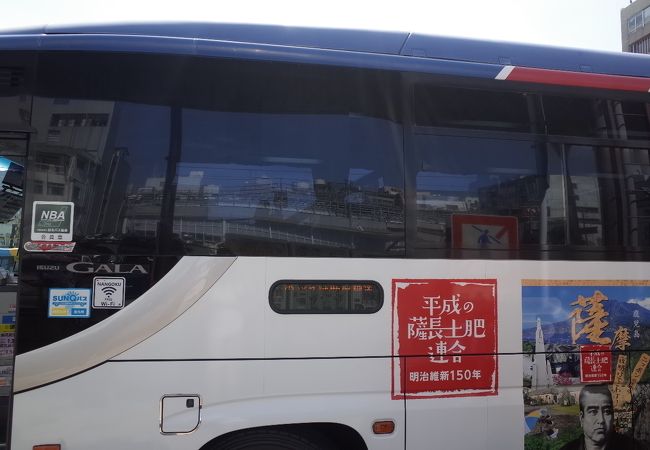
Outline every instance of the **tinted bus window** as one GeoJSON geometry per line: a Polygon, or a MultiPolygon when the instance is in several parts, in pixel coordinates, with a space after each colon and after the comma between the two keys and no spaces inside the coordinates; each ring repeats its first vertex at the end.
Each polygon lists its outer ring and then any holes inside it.
{"type": "MultiPolygon", "coordinates": [[[[423,135],[415,137],[416,154],[413,166],[417,168],[415,172],[417,205],[417,235],[420,246],[439,248],[452,247],[452,216],[467,216],[484,217],[486,226],[497,216],[514,218],[517,226],[518,246],[534,246],[564,243],[566,214],[564,206],[560,153],[534,141],[423,135]]],[[[510,249],[501,244],[498,230],[489,249],[510,249]]],[[[478,237],[474,240],[455,247],[468,248],[480,248],[478,237]]],[[[479,222],[468,222],[468,227],[484,230],[479,222]]]]}
{"type": "Polygon", "coordinates": [[[5,133],[30,133],[31,97],[34,73],[35,54],[31,53],[12,52],[10,53],[4,52],[0,69],[0,132],[5,133]]]}
{"type": "Polygon", "coordinates": [[[121,55],[84,55],[84,64],[78,64],[79,54],[42,54],[40,66],[38,96],[34,102],[34,125],[38,132],[30,153],[32,191],[27,200],[75,201],[75,251],[83,253],[246,255],[303,255],[324,256],[347,255],[401,255],[404,251],[402,131],[395,91],[397,76],[361,70],[163,56],[121,55]]]}
{"type": "Polygon", "coordinates": [[[415,120],[414,151],[409,165],[414,186],[417,215],[416,247],[430,250],[424,256],[482,257],[487,250],[509,250],[499,257],[582,259],[636,259],[646,257],[650,233],[648,227],[646,197],[649,161],[647,149],[620,147],[621,140],[630,140],[636,146],[649,136],[650,124],[647,105],[639,102],[590,97],[508,93],[420,85],[415,88],[415,120]],[[466,128],[473,137],[463,136],[464,131],[441,128],[466,128]],[[616,145],[594,145],[593,142],[611,142],[616,145]]]}
{"type": "Polygon", "coordinates": [[[605,248],[613,250],[625,247],[632,250],[646,248],[650,245],[650,203],[648,199],[648,188],[650,149],[641,149],[589,146],[585,145],[567,145],[567,192],[570,215],[570,232],[571,244],[586,247],[605,248]]]}
{"type": "Polygon", "coordinates": [[[650,136],[650,119],[647,104],[638,102],[576,97],[561,97],[545,95],[542,99],[544,113],[548,134],[553,135],[590,137],[597,138],[647,140],[650,136]]]}
{"type": "MultiPolygon", "coordinates": [[[[29,179],[36,190],[28,193],[27,201],[66,201],[75,203],[74,238],[77,252],[155,254],[157,221],[138,237],[124,232],[123,222],[126,211],[125,204],[134,191],[145,189],[156,180],[164,179],[166,168],[165,156],[169,148],[170,127],[169,122],[170,108],[165,106],[87,99],[75,99],[39,96],[34,100],[34,123],[38,131],[31,142],[29,179]],[[101,121],[94,121],[91,114],[101,114],[105,118],[101,121]],[[71,111],[65,114],[56,111],[71,111]]],[[[150,205],[150,213],[160,217],[160,205],[150,205]]]]}
{"type": "Polygon", "coordinates": [[[183,135],[187,137],[182,148],[182,160],[177,166],[177,189],[175,209],[175,232],[184,239],[189,251],[240,254],[257,254],[263,247],[268,254],[291,254],[336,255],[351,252],[361,254],[382,254],[399,235],[402,226],[401,177],[397,142],[400,136],[400,127],[382,119],[333,115],[303,115],[217,112],[186,109],[183,113],[183,135]]]}
{"type": "Polygon", "coordinates": [[[530,105],[534,105],[534,101],[519,93],[488,91],[450,87],[422,85],[416,85],[414,91],[414,101],[415,123],[420,126],[428,126],[526,132],[531,132],[532,120],[530,105]]]}
{"type": "Polygon", "coordinates": [[[550,134],[570,136],[607,137],[606,130],[598,121],[597,104],[593,99],[544,96],[543,103],[547,127],[550,134]]]}

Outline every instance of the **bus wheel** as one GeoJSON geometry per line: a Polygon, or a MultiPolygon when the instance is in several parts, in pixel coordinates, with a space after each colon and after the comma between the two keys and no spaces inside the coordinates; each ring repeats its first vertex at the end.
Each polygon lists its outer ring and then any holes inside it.
{"type": "Polygon", "coordinates": [[[205,450],[336,450],[333,446],[321,436],[313,435],[305,436],[292,433],[281,430],[271,429],[260,429],[256,430],[249,430],[235,433],[215,442],[205,450]]]}

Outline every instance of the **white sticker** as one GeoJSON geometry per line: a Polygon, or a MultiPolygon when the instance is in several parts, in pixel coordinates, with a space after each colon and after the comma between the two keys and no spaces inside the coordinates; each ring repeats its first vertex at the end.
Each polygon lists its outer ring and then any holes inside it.
{"type": "Polygon", "coordinates": [[[93,283],[93,309],[120,309],[124,307],[125,289],[125,278],[121,277],[95,277],[93,283]]]}
{"type": "Polygon", "coordinates": [[[67,242],[72,241],[74,217],[74,203],[70,202],[60,202],[34,201],[32,210],[31,241],[67,242]]]}

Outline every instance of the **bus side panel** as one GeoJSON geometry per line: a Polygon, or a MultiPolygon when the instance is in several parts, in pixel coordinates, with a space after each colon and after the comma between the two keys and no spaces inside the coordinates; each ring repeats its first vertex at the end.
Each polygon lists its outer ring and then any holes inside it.
{"type": "MultiPolygon", "coordinates": [[[[267,286],[285,279],[319,280],[372,280],[380,283],[384,292],[384,305],[376,314],[343,315],[327,314],[312,315],[267,313],[267,336],[266,353],[268,357],[332,355],[349,355],[368,356],[390,354],[408,355],[408,358],[394,358],[395,365],[383,367],[381,377],[387,390],[386,400],[393,403],[395,410],[406,403],[406,449],[429,449],[434,445],[443,448],[519,448],[521,444],[520,428],[514,428],[511,423],[522,423],[521,396],[521,372],[520,357],[508,358],[491,356],[498,363],[500,380],[497,395],[458,397],[455,392],[441,393],[436,397],[403,399],[399,392],[400,372],[407,373],[409,365],[421,359],[427,365],[429,356],[415,356],[407,350],[400,350],[393,339],[394,327],[394,280],[435,283],[439,280],[497,279],[497,285],[510,266],[503,265],[498,276],[487,276],[489,262],[480,260],[450,261],[424,260],[361,260],[273,259],[267,270],[267,286]],[[468,425],[473,429],[472,433],[466,433],[468,425]]],[[[520,309],[517,298],[496,292],[496,317],[500,318],[497,338],[499,352],[519,352],[521,347],[514,338],[520,335],[520,309]],[[501,328],[501,321],[510,322],[501,328]]],[[[300,383],[298,379],[287,376],[285,384],[300,383]]],[[[424,309],[416,307],[417,316],[425,315],[424,309]]],[[[427,354],[429,348],[425,345],[418,355],[427,354]]],[[[373,411],[369,409],[365,414],[374,418],[373,411]]],[[[463,355],[466,362],[476,357],[463,355]]],[[[320,380],[316,372],[313,379],[320,380]]]]}
{"type": "Polygon", "coordinates": [[[261,407],[269,411],[268,423],[294,423],[317,422],[337,423],[353,427],[361,436],[370,450],[395,450],[403,448],[406,429],[404,419],[404,403],[391,400],[390,391],[390,358],[346,358],[314,360],[307,359],[287,360],[266,360],[264,390],[271,397],[261,407]],[[372,423],[381,420],[392,420],[395,424],[395,431],[388,435],[376,435],[372,433],[372,423]]]}
{"type": "Polygon", "coordinates": [[[521,373],[522,369],[522,358],[520,354],[501,354],[499,358],[499,397],[487,397],[487,427],[488,431],[485,443],[487,449],[523,448],[523,435],[521,431],[523,418],[521,373]]]}
{"type": "MultiPolygon", "coordinates": [[[[405,435],[408,450],[430,448],[434,440],[445,443],[445,448],[521,448],[523,435],[522,280],[645,280],[649,264],[629,263],[506,261],[470,260],[465,261],[256,258],[239,258],[225,275],[192,307],[171,324],[116,359],[75,377],[16,396],[14,431],[17,449],[44,442],[66,442],[67,448],[195,448],[225,432],[265,425],[335,421],[355,428],[372,449],[399,448],[405,435]],[[438,398],[400,398],[395,367],[398,360],[429,359],[424,354],[398,358],[393,337],[393,280],[442,282],[470,280],[496,284],[496,319],[498,323],[498,381],[496,393],[449,398],[454,392],[438,393],[438,398]],[[274,282],[293,279],[310,280],[375,280],[384,290],[384,306],[375,314],[278,314],[269,307],[268,291],[274,282]],[[159,399],[166,394],[198,394],[203,402],[203,421],[196,431],[185,436],[161,436],[158,427],[159,399]],[[384,439],[373,437],[369,430],[374,419],[394,419],[398,425],[395,434],[384,439]],[[43,404],[56,404],[56,410],[41,410],[43,404]],[[406,424],[402,419],[406,404],[406,424]],[[114,411],[124,411],[117,417],[114,411]]],[[[476,355],[460,355],[468,359],[481,357],[476,355]]]]}
{"type": "MultiPolygon", "coordinates": [[[[212,391],[212,384],[196,384],[191,391],[200,394],[204,400],[203,421],[196,433],[208,433],[207,439],[229,431],[259,426],[296,423],[329,422],[347,425],[357,430],[372,448],[394,450],[404,445],[404,402],[391,400],[390,309],[385,301],[383,309],[374,314],[303,314],[281,315],[271,310],[269,303],[269,287],[279,279],[322,279],[330,274],[340,279],[355,279],[340,273],[332,273],[332,267],[346,260],[299,260],[287,258],[253,258],[239,257],[206,295],[177,320],[151,338],[117,357],[115,361],[159,359],[218,359],[220,364],[230,364],[223,359],[265,359],[263,396],[254,401],[224,403],[219,391],[212,391]],[[379,419],[392,419],[397,423],[396,431],[389,436],[378,437],[371,434],[372,422],[379,419]],[[238,421],[223,424],[230,408],[238,421]],[[310,269],[300,268],[300,261],[310,262],[310,269]]],[[[377,279],[369,271],[368,279],[377,279]]],[[[170,392],[181,392],[180,386],[170,392]]]]}
{"type": "Polygon", "coordinates": [[[60,382],[16,395],[14,410],[13,448],[30,448],[37,444],[62,443],[65,450],[110,449],[162,449],[195,450],[214,438],[232,431],[262,426],[315,422],[343,424],[357,430],[372,450],[394,450],[404,447],[403,402],[390,402],[390,394],[386,387],[389,361],[381,359],[333,359],[317,361],[231,361],[109,362],[92,370],[60,382]],[[160,401],[163,394],[199,394],[202,403],[201,422],[196,430],[188,434],[164,435],[160,433],[159,416],[160,401]],[[391,419],[397,423],[396,431],[388,436],[373,436],[371,430],[372,421],[391,419]],[[54,405],[46,409],[41,405],[54,405]]]}
{"type": "MultiPolygon", "coordinates": [[[[268,291],[264,286],[265,258],[243,258],[239,257],[216,283],[193,306],[174,321],[154,335],[114,358],[116,360],[140,360],[145,359],[183,360],[196,358],[205,359],[227,359],[260,358],[264,356],[265,337],[264,312],[268,305],[268,291]]],[[[208,263],[212,257],[199,257],[208,263]]],[[[180,279],[176,283],[183,285],[184,280],[180,279]]],[[[194,286],[184,286],[188,291],[194,286]]],[[[161,299],[161,301],[173,301],[173,299],[161,299]]]]}
{"type": "Polygon", "coordinates": [[[401,449],[404,442],[404,402],[390,400],[390,342],[385,333],[389,326],[389,310],[385,307],[381,314],[348,316],[332,315],[282,317],[270,310],[267,284],[263,281],[268,266],[282,265],[286,262],[261,258],[238,258],[229,269],[201,299],[172,323],[148,339],[101,366],[63,381],[17,395],[14,444],[20,447],[41,443],[63,441],[67,448],[89,448],[89,439],[98,441],[92,448],[198,448],[206,442],[227,432],[259,426],[296,423],[331,422],[346,425],[357,430],[373,449],[401,449]],[[202,422],[196,431],[182,436],[162,436],[158,427],[158,410],[161,397],[169,394],[198,394],[203,404],[202,422]],[[293,360],[269,359],[268,343],[277,343],[277,319],[292,319],[284,324],[290,333],[285,344],[293,360]],[[377,437],[371,434],[372,421],[391,418],[398,425],[391,436],[377,437]],[[310,345],[315,335],[308,336],[300,324],[311,323],[313,331],[326,330],[321,347],[310,345]],[[50,402],[57,404],[57,413],[45,412],[33,422],[32,411],[50,402]],[[290,343],[303,339],[304,349],[297,353],[290,343]],[[88,403],[95,405],[92,415],[87,413],[88,403]],[[37,431],[27,423],[43,423],[37,431]],[[325,359],[299,359],[311,355],[325,359]],[[126,413],[114,418],[116,410],[126,413]]]}
{"type": "MultiPolygon", "coordinates": [[[[61,443],[64,450],[109,450],[113,449],[136,450],[149,449],[172,450],[196,450],[218,433],[230,431],[227,423],[202,423],[196,432],[185,435],[161,435],[159,422],[161,397],[165,394],[200,394],[202,401],[220,403],[222,410],[221,417],[226,416],[233,405],[244,404],[260,397],[263,392],[262,362],[258,361],[202,362],[109,362],[89,371],[51,385],[15,395],[13,414],[12,449],[29,449],[38,444],[61,443]]],[[[254,409],[240,408],[241,416],[230,415],[231,422],[240,422],[243,417],[254,414],[254,409]]]]}

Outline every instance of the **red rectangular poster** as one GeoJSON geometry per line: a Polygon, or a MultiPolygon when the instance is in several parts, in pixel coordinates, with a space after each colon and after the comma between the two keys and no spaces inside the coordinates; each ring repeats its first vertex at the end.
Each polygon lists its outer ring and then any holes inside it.
{"type": "Polygon", "coordinates": [[[496,279],[479,280],[437,279],[393,279],[392,288],[393,355],[399,357],[393,359],[392,395],[394,399],[496,395],[498,383],[496,279]]]}

